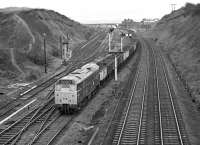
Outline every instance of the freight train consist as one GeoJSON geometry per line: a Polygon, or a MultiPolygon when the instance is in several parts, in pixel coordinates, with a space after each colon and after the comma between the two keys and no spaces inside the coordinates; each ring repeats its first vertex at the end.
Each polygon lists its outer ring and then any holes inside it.
{"type": "MultiPolygon", "coordinates": [[[[115,68],[114,55],[112,54],[107,54],[106,56],[97,58],[92,62],[86,64],[80,68],[75,70],[64,77],[58,80],[55,85],[55,103],[61,112],[66,114],[78,109],[83,105],[85,101],[87,102],[94,94],[99,86],[113,73],[115,68]]],[[[122,53],[118,54],[117,57],[118,67],[122,66],[127,60],[127,59],[133,55],[136,50],[138,42],[136,41],[135,40],[134,44],[122,53]]]]}

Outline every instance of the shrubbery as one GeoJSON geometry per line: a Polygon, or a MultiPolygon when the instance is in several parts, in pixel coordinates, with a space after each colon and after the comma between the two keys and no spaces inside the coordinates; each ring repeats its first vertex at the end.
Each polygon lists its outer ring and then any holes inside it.
{"type": "MultiPolygon", "coordinates": [[[[45,65],[44,54],[44,53],[40,51],[36,51],[35,53],[30,53],[29,52],[28,57],[30,60],[31,61],[37,65],[45,65]]],[[[47,56],[47,67],[51,62],[52,61],[51,58],[48,57],[48,54],[47,56]]]]}
{"type": "Polygon", "coordinates": [[[32,71],[29,72],[25,79],[28,81],[32,81],[37,79],[39,75],[38,74],[37,72],[32,70],[32,71]]]}
{"type": "Polygon", "coordinates": [[[61,57],[61,51],[57,50],[59,49],[54,48],[53,50],[52,48],[52,55],[55,57],[61,57]]]}
{"type": "Polygon", "coordinates": [[[197,4],[195,7],[193,14],[194,15],[199,15],[200,17],[200,4],[197,4]]]}
{"type": "Polygon", "coordinates": [[[191,14],[192,16],[196,16],[199,15],[200,17],[200,4],[195,5],[190,3],[187,3],[184,9],[186,14],[186,15],[191,14]]]}
{"type": "Polygon", "coordinates": [[[7,70],[15,72],[17,72],[16,68],[14,67],[13,67],[10,56],[10,52],[9,51],[11,50],[7,49],[1,49],[0,52],[0,70],[6,71],[7,70]]]}

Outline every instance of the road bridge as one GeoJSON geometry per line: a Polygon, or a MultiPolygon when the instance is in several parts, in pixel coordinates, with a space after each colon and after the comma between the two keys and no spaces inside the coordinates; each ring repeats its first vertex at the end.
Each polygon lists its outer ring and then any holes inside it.
{"type": "Polygon", "coordinates": [[[96,23],[94,24],[86,24],[87,26],[96,28],[100,27],[101,28],[107,28],[114,27],[114,28],[118,27],[119,23],[96,23]]]}

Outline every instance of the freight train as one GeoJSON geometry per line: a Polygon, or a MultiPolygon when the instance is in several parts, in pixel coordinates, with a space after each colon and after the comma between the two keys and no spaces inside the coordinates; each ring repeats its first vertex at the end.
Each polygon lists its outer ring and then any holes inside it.
{"type": "MultiPolygon", "coordinates": [[[[115,68],[114,55],[112,54],[107,54],[106,56],[100,57],[91,62],[86,64],[80,68],[75,70],[57,81],[55,84],[55,104],[59,109],[61,113],[67,114],[79,109],[80,107],[92,97],[100,85],[113,73],[115,68]]],[[[138,41],[134,41],[134,43],[129,49],[125,49],[123,53],[118,54],[117,57],[118,67],[122,66],[122,64],[126,62],[134,53],[136,50],[138,43],[138,41]]]]}

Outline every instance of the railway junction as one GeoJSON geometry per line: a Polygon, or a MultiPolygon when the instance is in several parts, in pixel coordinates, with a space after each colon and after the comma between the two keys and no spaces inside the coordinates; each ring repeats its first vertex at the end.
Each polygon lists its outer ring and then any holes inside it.
{"type": "MultiPolygon", "coordinates": [[[[149,144],[156,145],[190,145],[191,136],[187,133],[187,124],[183,115],[177,91],[173,81],[170,65],[166,59],[162,51],[156,46],[154,41],[148,38],[143,38],[140,34],[134,39],[138,39],[137,50],[132,57],[128,59],[127,63],[120,68],[118,76],[118,81],[115,81],[113,77],[108,78],[100,87],[90,101],[86,103],[84,107],[76,113],[67,115],[61,114],[55,106],[53,97],[54,93],[54,83],[60,78],[79,67],[93,60],[99,55],[99,51],[107,49],[107,36],[105,32],[101,32],[86,43],[79,47],[84,51],[78,59],[67,64],[66,69],[61,71],[55,75],[36,84],[27,90],[25,90],[11,101],[7,102],[1,106],[0,115],[0,144],[30,144],[46,145],[53,144],[65,144],[112,145],[145,145],[149,144]]],[[[127,47],[133,45],[131,41],[127,37],[127,47]]]]}

